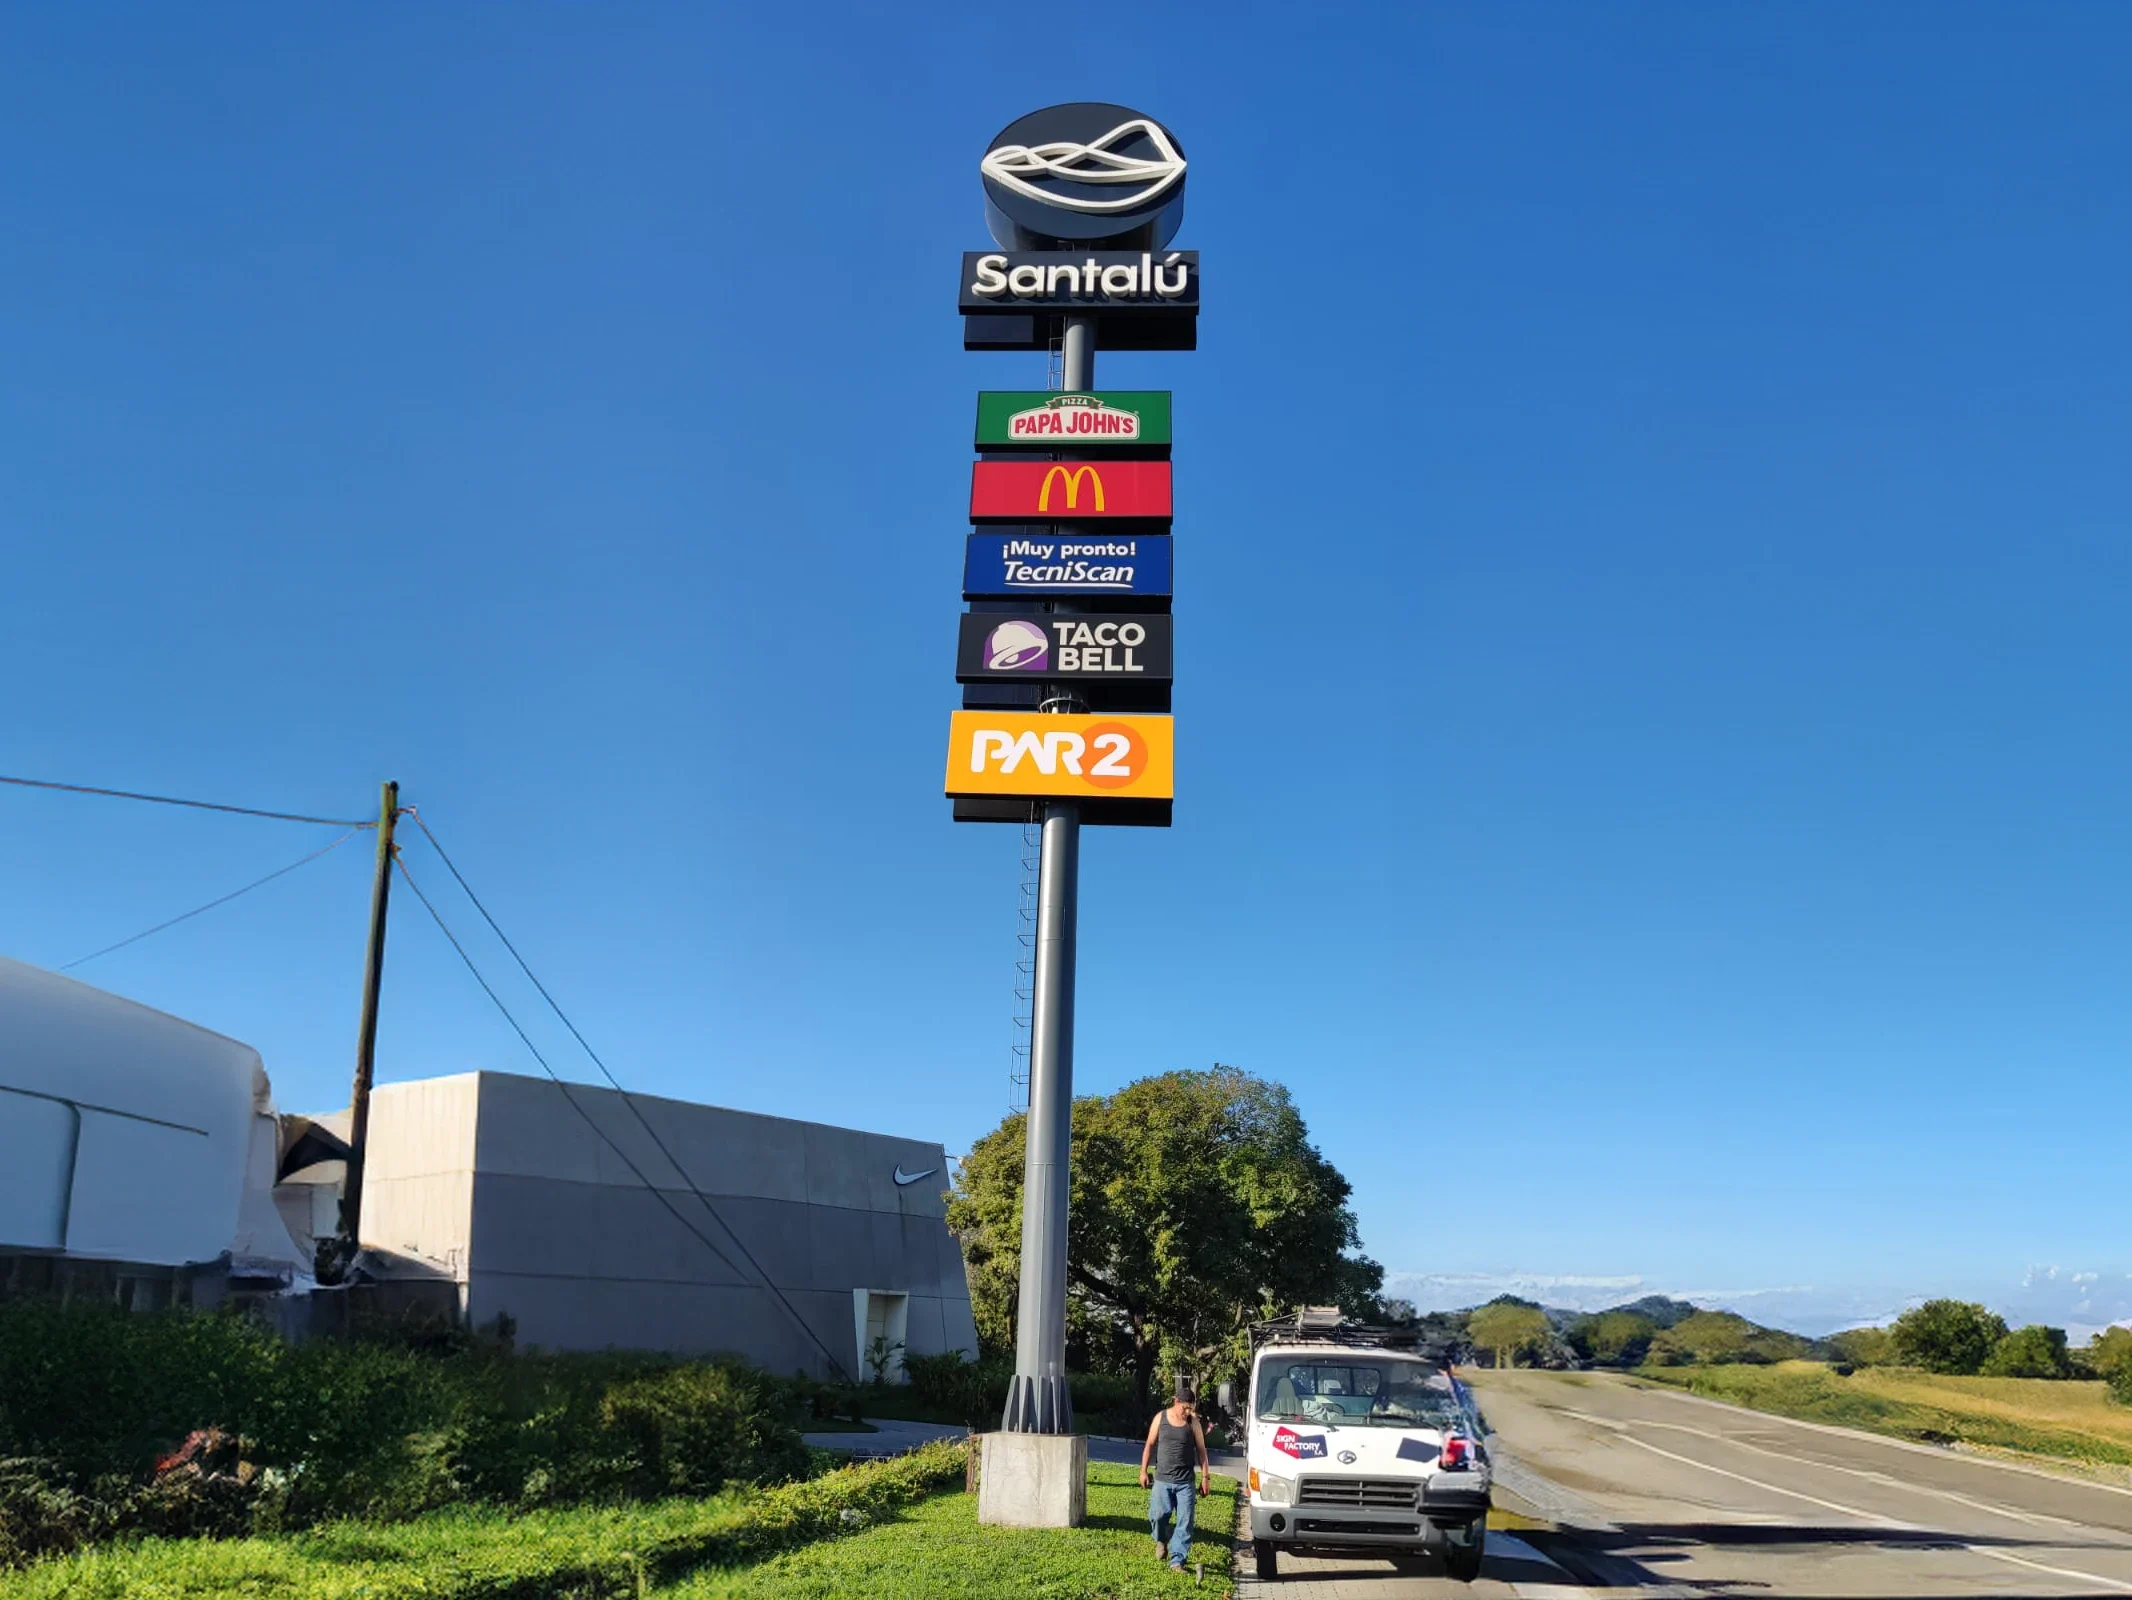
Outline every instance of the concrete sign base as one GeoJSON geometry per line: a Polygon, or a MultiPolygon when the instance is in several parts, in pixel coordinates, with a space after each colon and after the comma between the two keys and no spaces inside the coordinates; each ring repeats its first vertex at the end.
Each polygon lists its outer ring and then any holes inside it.
{"type": "Polygon", "coordinates": [[[978,1516],[979,1524],[1031,1528],[1078,1527],[1086,1520],[1087,1436],[996,1432],[981,1435],[978,1516]]]}

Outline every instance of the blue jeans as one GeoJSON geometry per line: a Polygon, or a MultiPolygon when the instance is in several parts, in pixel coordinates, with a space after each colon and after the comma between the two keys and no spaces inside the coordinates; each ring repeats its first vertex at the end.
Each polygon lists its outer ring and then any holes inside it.
{"type": "Polygon", "coordinates": [[[1148,1513],[1155,1542],[1167,1544],[1170,1564],[1182,1567],[1189,1553],[1197,1494],[1196,1484],[1190,1481],[1177,1483],[1156,1480],[1152,1487],[1148,1513]]]}

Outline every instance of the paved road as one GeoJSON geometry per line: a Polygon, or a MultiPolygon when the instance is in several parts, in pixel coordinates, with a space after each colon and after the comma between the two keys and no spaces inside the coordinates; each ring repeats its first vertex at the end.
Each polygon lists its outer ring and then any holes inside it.
{"type": "Polygon", "coordinates": [[[1474,1383],[1496,1435],[1500,1486],[1577,1534],[1573,1541],[1534,1537],[1600,1590],[1641,1585],[1651,1595],[1767,1597],[1778,1600],[1899,1600],[1943,1596],[2076,1599],[2132,1592],[2132,1493],[1939,1449],[1781,1419],[1626,1382],[1610,1374],[1476,1373],[1474,1383]]]}
{"type": "Polygon", "coordinates": [[[1490,1533],[1482,1577],[1468,1585],[1438,1576],[1412,1577],[1400,1574],[1386,1561],[1318,1559],[1285,1555],[1279,1557],[1279,1577],[1268,1582],[1254,1579],[1248,1549],[1240,1551],[1241,1576],[1237,1588],[1237,1600],[1455,1600],[1580,1600],[1589,1593],[1520,1538],[1501,1533],[1490,1533]]]}

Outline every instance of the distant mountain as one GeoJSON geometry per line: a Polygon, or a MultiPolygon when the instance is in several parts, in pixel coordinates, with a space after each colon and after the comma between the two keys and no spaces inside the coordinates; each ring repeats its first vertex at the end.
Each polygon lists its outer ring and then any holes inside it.
{"type": "Polygon", "coordinates": [[[1641,1276],[1586,1276],[1519,1273],[1457,1274],[1394,1270],[1386,1274],[1385,1294],[1410,1299],[1421,1312],[1466,1310],[1505,1295],[1548,1308],[1559,1328],[1567,1317],[1621,1307],[1660,1319],[1649,1307],[1653,1303],[1732,1311],[1760,1325],[1820,1338],[1850,1327],[1885,1324],[1925,1299],[1943,1296],[1982,1302],[2015,1326],[2036,1322],[2064,1328],[2076,1347],[2110,1324],[2132,1324],[2132,1272],[2036,1265],[2015,1285],[2004,1280],[1865,1286],[1790,1285],[1763,1288],[1707,1289],[1657,1284],[1641,1276]]]}
{"type": "Polygon", "coordinates": [[[1604,1309],[1632,1313],[1645,1317],[1662,1329],[1670,1329],[1699,1309],[1690,1302],[1661,1295],[1648,1295],[1639,1299],[1604,1309]]]}

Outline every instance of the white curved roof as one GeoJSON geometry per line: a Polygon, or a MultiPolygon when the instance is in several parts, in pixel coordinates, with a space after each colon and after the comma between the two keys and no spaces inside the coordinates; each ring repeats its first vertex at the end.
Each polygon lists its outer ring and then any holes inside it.
{"type": "Polygon", "coordinates": [[[38,968],[0,957],[0,1243],[157,1265],[210,1261],[235,1247],[248,1254],[294,1256],[287,1239],[239,1239],[249,1161],[262,1116],[271,1135],[271,1095],[262,1061],[250,1047],[118,996],[38,968]]]}

